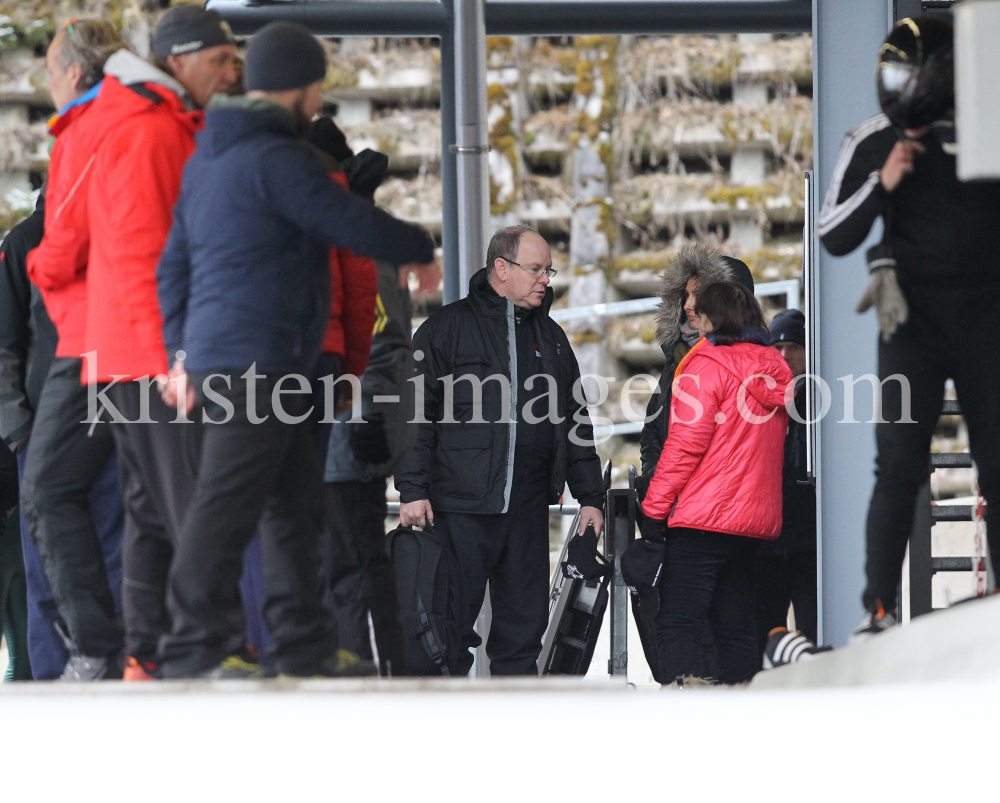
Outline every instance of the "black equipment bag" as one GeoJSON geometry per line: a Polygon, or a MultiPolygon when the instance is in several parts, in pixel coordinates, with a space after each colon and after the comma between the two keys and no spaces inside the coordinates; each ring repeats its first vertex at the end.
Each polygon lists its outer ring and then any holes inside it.
{"type": "Polygon", "coordinates": [[[401,526],[388,534],[387,545],[395,575],[406,661],[405,674],[411,676],[451,675],[455,671],[461,657],[467,650],[462,643],[460,626],[462,606],[462,594],[457,560],[448,543],[431,529],[415,530],[401,526]]]}

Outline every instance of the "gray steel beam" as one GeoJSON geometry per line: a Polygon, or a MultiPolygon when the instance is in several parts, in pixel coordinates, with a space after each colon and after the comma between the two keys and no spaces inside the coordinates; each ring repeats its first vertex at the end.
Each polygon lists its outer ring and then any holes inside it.
{"type": "MultiPolygon", "coordinates": [[[[809,32],[811,25],[811,0],[633,0],[624,3],[609,0],[494,0],[485,4],[486,35],[652,34],[764,32],[809,32]]],[[[301,22],[319,36],[440,36],[447,25],[448,11],[444,4],[430,0],[322,0],[248,3],[243,0],[208,0],[206,6],[223,14],[237,35],[248,36],[275,19],[301,22]]]]}
{"type": "Polygon", "coordinates": [[[695,2],[690,1],[634,0],[630,2],[592,2],[584,0],[494,0],[486,3],[486,26],[488,35],[655,34],[701,33],[786,33],[809,32],[811,24],[811,4],[802,0],[770,0],[695,2]]]}
{"type": "MultiPolygon", "coordinates": [[[[820,425],[817,486],[818,496],[820,609],[820,637],[824,643],[842,646],[864,612],[860,600],[864,584],[866,510],[873,484],[874,424],[842,423],[845,385],[838,378],[876,372],[877,327],[874,314],[859,316],[853,310],[868,281],[864,252],[881,233],[878,226],[867,243],[843,259],[833,257],[821,247],[817,248],[817,370],[832,390],[832,406],[820,425]]],[[[888,3],[871,0],[813,0],[815,168],[820,200],[825,196],[845,133],[878,111],[874,78],[877,55],[888,28],[888,3]]],[[[855,420],[866,421],[871,418],[872,394],[870,383],[862,382],[854,389],[855,420]]]]}

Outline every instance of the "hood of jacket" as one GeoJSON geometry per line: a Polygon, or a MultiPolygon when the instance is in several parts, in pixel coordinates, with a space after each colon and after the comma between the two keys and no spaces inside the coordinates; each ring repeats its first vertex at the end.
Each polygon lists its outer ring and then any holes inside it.
{"type": "Polygon", "coordinates": [[[296,139],[300,137],[293,116],[283,107],[265,100],[217,95],[212,99],[206,112],[206,126],[198,136],[198,146],[209,155],[218,155],[242,140],[266,133],[296,139]]]}
{"type": "MultiPolygon", "coordinates": [[[[487,310],[499,314],[506,315],[506,299],[498,294],[489,283],[486,268],[482,268],[470,278],[469,287],[469,296],[487,310]]],[[[554,293],[551,286],[547,286],[541,305],[535,309],[525,311],[540,313],[544,316],[548,316],[554,297],[554,293]]]]}
{"type": "Polygon", "coordinates": [[[108,58],[104,70],[105,76],[112,76],[120,83],[125,86],[137,84],[154,84],[164,87],[181,99],[188,110],[194,110],[196,106],[184,87],[175,79],[152,64],[126,49],[121,49],[108,58]]]}
{"type": "Polygon", "coordinates": [[[735,275],[719,250],[711,246],[703,244],[695,244],[684,247],[660,275],[661,284],[660,301],[656,314],[657,326],[657,340],[661,346],[668,346],[678,339],[683,316],[683,304],[686,282],[693,276],[703,277],[711,281],[735,280],[735,275]]]}
{"type": "Polygon", "coordinates": [[[698,358],[710,360],[723,368],[734,376],[739,383],[745,383],[746,393],[757,401],[768,411],[784,406],[786,389],[793,378],[785,360],[775,348],[748,342],[742,342],[727,346],[716,346],[706,343],[697,351],[698,358]],[[769,382],[767,378],[774,380],[769,382]]]}

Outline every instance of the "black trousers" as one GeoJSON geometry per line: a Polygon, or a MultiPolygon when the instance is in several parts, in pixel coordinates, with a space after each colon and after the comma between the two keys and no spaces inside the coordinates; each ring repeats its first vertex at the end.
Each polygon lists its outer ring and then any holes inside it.
{"type": "Polygon", "coordinates": [[[202,407],[216,423],[205,423],[197,489],[177,544],[167,594],[173,629],[161,642],[160,653],[166,677],[184,677],[210,668],[245,645],[245,620],[239,588],[244,552],[259,524],[267,597],[264,618],[273,639],[279,670],[294,674],[311,674],[334,652],[335,645],[320,597],[318,544],[324,523],[323,486],[309,422],[290,423],[290,416],[304,416],[311,403],[306,396],[284,395],[282,412],[272,409],[272,392],[277,378],[260,377],[251,384],[255,402],[249,406],[246,381],[235,375],[228,376],[230,387],[218,375],[210,386],[232,407],[229,421],[225,404],[200,396],[205,376],[192,375],[202,407]],[[251,423],[247,409],[254,411],[260,423],[251,423]]]}
{"type": "Polygon", "coordinates": [[[702,667],[703,638],[706,616],[713,627],[719,662],[719,678],[723,683],[732,684],[750,680],[760,667],[754,616],[754,562],[760,541],[754,538],[685,528],[669,528],[666,532],[666,547],[660,589],[660,606],[657,622],[657,636],[660,680],[668,683],[680,676],[699,676],[702,667]]]}
{"type": "Polygon", "coordinates": [[[868,511],[865,607],[872,611],[879,600],[886,610],[895,609],[903,559],[911,529],[918,490],[927,480],[930,443],[942,409],[945,380],[952,377],[969,433],[971,452],[979,473],[979,485],[987,504],[986,517],[989,547],[994,571],[1000,571],[1000,285],[972,286],[905,287],[910,305],[910,318],[887,343],[879,343],[879,379],[901,374],[908,381],[912,423],[900,423],[904,394],[898,381],[885,382],[882,393],[882,416],[888,423],[876,425],[876,482],[868,511]],[[961,325],[955,325],[953,314],[961,315],[961,325]]]}
{"type": "Polygon", "coordinates": [[[816,644],[817,638],[817,555],[815,551],[805,551],[784,555],[768,556],[757,554],[755,576],[756,598],[756,625],[759,651],[763,653],[770,630],[787,625],[787,616],[789,605],[793,605],[796,628],[816,644]]]}
{"type": "Polygon", "coordinates": [[[32,538],[36,544],[60,615],[77,650],[86,655],[101,656],[119,653],[123,649],[124,629],[109,582],[106,561],[118,562],[122,547],[120,527],[111,529],[115,543],[103,543],[95,526],[90,494],[109,461],[113,459],[115,445],[106,413],[93,428],[85,422],[88,416],[88,388],[81,385],[81,358],[55,358],[40,397],[27,450],[22,491],[26,521],[32,538]]]}
{"type": "Polygon", "coordinates": [[[155,661],[159,640],[171,629],[166,600],[167,581],[176,542],[193,495],[200,453],[202,426],[196,413],[189,416],[191,423],[175,423],[176,411],[164,404],[154,383],[127,382],[115,384],[108,389],[107,396],[128,423],[113,423],[112,430],[119,456],[122,490],[126,513],[123,553],[123,582],[122,601],[126,630],[126,652],[142,661],[155,661]],[[151,424],[139,422],[145,411],[151,424]]]}
{"type": "Polygon", "coordinates": [[[343,648],[369,659],[373,658],[369,631],[369,614],[382,675],[402,674],[405,667],[403,640],[399,619],[395,577],[386,547],[385,530],[386,506],[385,498],[386,482],[382,479],[368,482],[354,481],[325,484],[327,527],[321,540],[321,577],[326,607],[333,613],[336,622],[338,643],[343,648]]]}
{"type": "MultiPolygon", "coordinates": [[[[486,650],[492,675],[537,675],[537,661],[548,619],[549,563],[547,488],[550,480],[548,463],[542,466],[515,467],[508,513],[490,515],[435,512],[435,528],[449,538],[461,569],[464,597],[467,606],[463,641],[472,649],[482,642],[474,629],[489,582],[492,616],[486,650]]],[[[466,667],[460,667],[461,674],[468,673],[474,658],[470,651],[466,667]]]]}

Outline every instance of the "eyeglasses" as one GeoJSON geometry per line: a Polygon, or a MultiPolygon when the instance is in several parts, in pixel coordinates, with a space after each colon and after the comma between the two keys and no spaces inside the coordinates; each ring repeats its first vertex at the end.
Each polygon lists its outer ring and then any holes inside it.
{"type": "Polygon", "coordinates": [[[532,275],[536,278],[540,278],[543,274],[549,278],[553,278],[557,275],[558,271],[551,268],[537,268],[527,267],[507,258],[502,258],[506,261],[511,264],[518,266],[532,275]]]}

